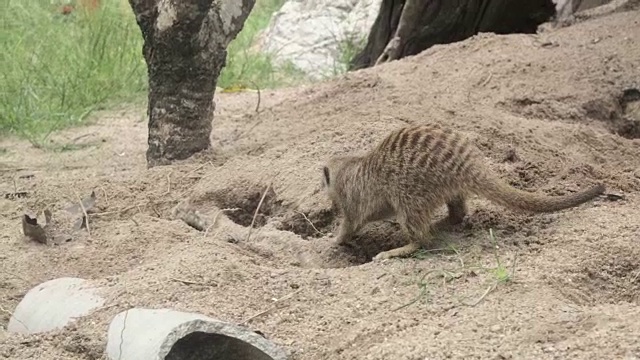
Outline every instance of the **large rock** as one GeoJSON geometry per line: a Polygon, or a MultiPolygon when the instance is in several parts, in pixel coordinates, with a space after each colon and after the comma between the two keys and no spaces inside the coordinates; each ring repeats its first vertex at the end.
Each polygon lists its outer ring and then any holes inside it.
{"type": "Polygon", "coordinates": [[[351,45],[359,42],[363,44],[376,17],[382,0],[288,0],[272,18],[269,27],[262,33],[260,44],[261,50],[272,53],[277,64],[289,61],[313,78],[318,78],[333,74],[344,66],[340,61],[342,52],[351,45]]]}

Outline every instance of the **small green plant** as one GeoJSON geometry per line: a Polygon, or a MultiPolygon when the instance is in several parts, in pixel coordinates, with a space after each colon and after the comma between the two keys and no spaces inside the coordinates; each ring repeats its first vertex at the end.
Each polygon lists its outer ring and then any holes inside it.
{"type": "Polygon", "coordinates": [[[506,267],[501,261],[497,251],[499,248],[497,242],[493,233],[492,229],[489,229],[489,236],[493,244],[494,248],[494,254],[496,261],[497,266],[491,270],[496,279],[498,283],[510,282],[515,272],[516,258],[515,253],[512,265],[512,271],[509,271],[506,267]]]}
{"type": "Polygon", "coordinates": [[[437,251],[451,251],[455,253],[457,258],[460,263],[459,267],[448,269],[441,268],[428,271],[417,282],[420,292],[414,299],[407,303],[394,309],[396,311],[409,306],[417,302],[427,295],[428,277],[432,275],[437,275],[441,277],[445,283],[462,277],[469,273],[475,273],[475,271],[488,271],[493,277],[491,283],[480,297],[472,302],[468,302],[462,301],[463,304],[470,306],[476,306],[491,292],[500,284],[509,282],[513,282],[513,277],[515,273],[516,261],[516,253],[511,264],[511,270],[502,262],[498,253],[499,248],[492,229],[489,229],[489,236],[494,252],[494,256],[496,263],[495,267],[472,266],[466,265],[462,255],[456,247],[450,244],[446,248],[432,249],[429,250],[421,249],[415,252],[411,257],[422,260],[426,258],[428,254],[437,251]]]}
{"type": "Polygon", "coordinates": [[[482,296],[472,303],[467,303],[467,305],[474,306],[478,304],[492,291],[500,284],[504,283],[511,282],[515,273],[516,261],[517,253],[514,253],[514,257],[512,263],[512,269],[513,270],[509,271],[506,266],[502,263],[498,254],[498,250],[499,248],[492,229],[489,229],[489,237],[493,245],[494,252],[494,256],[496,260],[496,267],[485,269],[490,271],[493,275],[495,280],[485,291],[482,296]]]}

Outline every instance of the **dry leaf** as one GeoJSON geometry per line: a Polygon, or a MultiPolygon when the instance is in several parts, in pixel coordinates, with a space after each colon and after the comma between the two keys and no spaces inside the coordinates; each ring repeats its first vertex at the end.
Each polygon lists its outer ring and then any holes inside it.
{"type": "Polygon", "coordinates": [[[48,208],[43,211],[45,220],[30,217],[29,215],[24,215],[22,221],[24,235],[42,244],[59,244],[73,240],[73,233],[87,227],[87,220],[84,213],[89,211],[95,206],[96,200],[95,190],[91,194],[82,200],[82,205],[75,203],[58,212],[54,216],[48,208]]]}

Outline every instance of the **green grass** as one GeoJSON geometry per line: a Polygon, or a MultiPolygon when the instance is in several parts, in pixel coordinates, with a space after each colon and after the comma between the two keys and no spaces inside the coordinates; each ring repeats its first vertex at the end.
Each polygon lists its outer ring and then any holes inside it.
{"type": "Polygon", "coordinates": [[[119,2],[108,2],[102,12],[91,14],[76,12],[65,16],[56,11],[56,7],[44,1],[30,0],[8,0],[0,16],[3,29],[0,44],[3,50],[0,56],[1,80],[3,85],[0,96],[0,132],[24,136],[36,143],[51,132],[66,126],[79,124],[89,112],[109,100],[145,90],[146,85],[146,68],[141,56],[141,37],[131,11],[126,12],[119,2]]]}
{"type": "Polygon", "coordinates": [[[333,76],[347,72],[351,61],[355,56],[363,50],[366,44],[367,40],[366,36],[350,36],[340,40],[338,46],[338,50],[339,56],[337,60],[337,63],[334,67],[334,72],[330,75],[333,76]]]}
{"type": "MultiPolygon", "coordinates": [[[[3,50],[0,54],[0,135],[12,134],[27,138],[35,144],[40,144],[51,132],[67,127],[82,124],[92,111],[116,103],[144,97],[147,89],[146,65],[142,56],[142,36],[127,0],[103,0],[101,10],[94,13],[75,12],[66,16],[59,13],[49,0],[7,0],[0,15],[0,46],[3,50]]],[[[280,7],[285,0],[258,0],[241,33],[229,46],[227,64],[219,79],[218,86],[225,88],[243,86],[266,88],[283,85],[300,74],[290,67],[276,69],[268,55],[256,53],[249,49],[259,31],[267,26],[272,13],[280,7]]]]}

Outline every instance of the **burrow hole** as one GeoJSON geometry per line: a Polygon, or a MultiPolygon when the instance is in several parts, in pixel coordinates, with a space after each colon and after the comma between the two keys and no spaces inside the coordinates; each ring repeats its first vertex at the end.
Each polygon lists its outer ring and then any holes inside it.
{"type": "Polygon", "coordinates": [[[605,97],[592,100],[584,104],[583,107],[588,117],[601,121],[607,124],[611,132],[628,139],[640,139],[640,90],[633,88],[629,88],[614,96],[605,97]]]}
{"type": "Polygon", "coordinates": [[[226,188],[215,191],[212,195],[212,199],[214,203],[218,208],[226,210],[225,215],[236,224],[247,227],[251,226],[254,216],[255,218],[254,227],[260,227],[264,226],[269,218],[282,211],[282,202],[277,199],[276,193],[272,187],[247,181],[239,181],[226,188]]]}
{"type": "Polygon", "coordinates": [[[290,211],[284,214],[276,227],[280,230],[292,232],[300,236],[304,239],[319,238],[326,236],[334,231],[337,225],[337,220],[335,212],[330,209],[321,209],[317,210],[313,210],[305,213],[297,211],[290,211]]]}
{"type": "Polygon", "coordinates": [[[323,237],[332,232],[336,225],[336,213],[330,209],[314,209],[304,212],[292,209],[285,205],[278,197],[274,189],[263,184],[258,184],[245,181],[239,181],[226,188],[215,191],[212,195],[213,202],[219,209],[226,209],[225,214],[228,218],[237,224],[247,227],[251,226],[255,214],[255,221],[253,225],[256,228],[261,227],[271,220],[277,229],[292,232],[306,239],[323,237]]]}

